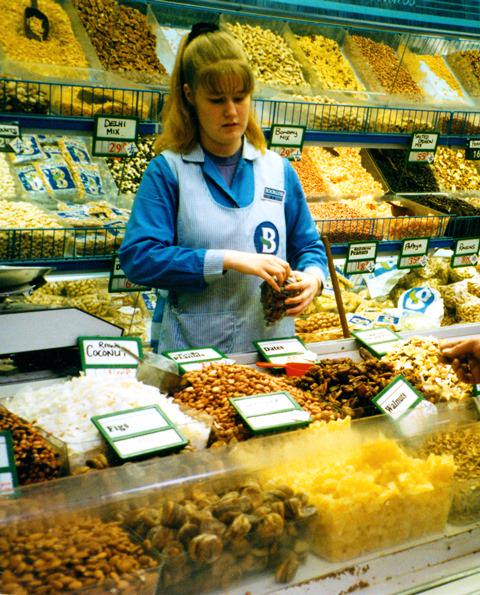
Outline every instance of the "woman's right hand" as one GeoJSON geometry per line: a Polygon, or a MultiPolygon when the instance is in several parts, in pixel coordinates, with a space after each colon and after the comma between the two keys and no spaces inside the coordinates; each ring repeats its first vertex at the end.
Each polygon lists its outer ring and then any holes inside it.
{"type": "Polygon", "coordinates": [[[224,270],[233,270],[245,274],[255,275],[265,280],[275,291],[280,291],[280,286],[283,285],[291,274],[291,269],[289,263],[273,255],[226,250],[224,260],[224,270]]]}

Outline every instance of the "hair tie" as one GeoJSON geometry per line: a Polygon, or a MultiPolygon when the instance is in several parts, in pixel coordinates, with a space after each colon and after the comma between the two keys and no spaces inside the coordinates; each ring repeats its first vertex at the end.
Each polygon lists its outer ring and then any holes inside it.
{"type": "Polygon", "coordinates": [[[188,35],[187,40],[187,45],[194,39],[199,36],[206,33],[215,32],[219,30],[219,28],[216,24],[203,22],[194,23],[188,35]]]}

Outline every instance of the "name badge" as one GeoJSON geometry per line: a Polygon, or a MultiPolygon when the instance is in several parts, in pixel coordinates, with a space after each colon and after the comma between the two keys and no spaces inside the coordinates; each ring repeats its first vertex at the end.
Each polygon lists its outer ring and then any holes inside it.
{"type": "Polygon", "coordinates": [[[263,199],[266,200],[271,200],[277,202],[283,202],[285,195],[285,191],[267,187],[264,188],[264,192],[263,199]]]}

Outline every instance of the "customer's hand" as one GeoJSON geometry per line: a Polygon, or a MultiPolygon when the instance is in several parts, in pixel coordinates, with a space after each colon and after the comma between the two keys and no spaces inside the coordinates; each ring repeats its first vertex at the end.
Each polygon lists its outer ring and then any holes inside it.
{"type": "Polygon", "coordinates": [[[224,270],[234,270],[241,273],[255,275],[263,279],[276,291],[280,291],[280,286],[283,285],[292,272],[289,263],[273,255],[253,253],[229,250],[225,252],[224,265],[224,270]]]}
{"type": "Polygon", "coordinates": [[[473,384],[480,383],[480,337],[460,341],[452,342],[444,342],[441,346],[442,355],[452,360],[452,366],[460,379],[465,382],[473,384]]]}
{"type": "Polygon", "coordinates": [[[284,303],[289,307],[286,312],[286,316],[294,316],[299,314],[305,310],[315,297],[321,293],[322,287],[322,282],[315,276],[306,272],[294,271],[293,275],[295,276],[296,282],[288,285],[284,290],[294,292],[298,291],[300,294],[287,298],[284,303]]]}

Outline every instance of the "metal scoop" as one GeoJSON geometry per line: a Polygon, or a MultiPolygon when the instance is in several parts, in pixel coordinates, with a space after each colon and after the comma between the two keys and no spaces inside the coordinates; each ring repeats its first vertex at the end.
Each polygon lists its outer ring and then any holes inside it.
{"type": "Polygon", "coordinates": [[[44,41],[48,38],[49,28],[49,21],[46,15],[38,9],[38,4],[37,0],[31,0],[31,6],[25,8],[24,15],[24,26],[26,37],[30,39],[35,39],[39,41],[44,41]]]}

